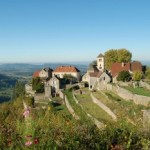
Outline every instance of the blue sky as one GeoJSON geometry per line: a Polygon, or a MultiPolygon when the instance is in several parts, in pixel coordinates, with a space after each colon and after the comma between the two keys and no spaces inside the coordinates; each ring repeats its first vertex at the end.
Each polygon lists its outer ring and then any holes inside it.
{"type": "Polygon", "coordinates": [[[93,61],[99,53],[104,53],[107,49],[125,48],[131,51],[133,55],[133,60],[150,60],[150,1],[148,0],[1,0],[0,3],[0,63],[11,62],[77,62],[93,61]]]}

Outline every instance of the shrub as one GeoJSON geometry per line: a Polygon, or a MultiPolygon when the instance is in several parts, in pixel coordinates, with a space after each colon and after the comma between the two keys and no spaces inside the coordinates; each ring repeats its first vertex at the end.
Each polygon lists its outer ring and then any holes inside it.
{"type": "Polygon", "coordinates": [[[129,71],[121,71],[118,76],[117,79],[119,81],[124,81],[122,82],[129,81],[131,79],[131,75],[130,75],[129,71]]]}
{"type": "Polygon", "coordinates": [[[140,81],[142,79],[143,73],[140,71],[134,71],[133,73],[133,77],[132,77],[134,81],[140,81]]]}

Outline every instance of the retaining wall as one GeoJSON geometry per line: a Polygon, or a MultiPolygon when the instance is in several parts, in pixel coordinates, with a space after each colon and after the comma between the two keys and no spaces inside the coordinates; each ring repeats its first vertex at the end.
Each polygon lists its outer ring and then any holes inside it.
{"type": "Polygon", "coordinates": [[[102,123],[91,115],[89,113],[85,112],[83,107],[78,101],[74,93],[73,92],[73,97],[76,103],[77,104],[78,104],[88,117],[93,121],[96,126],[100,129],[104,128],[104,124],[102,123]]]}
{"type": "Polygon", "coordinates": [[[92,93],[91,92],[91,97],[94,103],[95,103],[101,108],[109,115],[113,118],[112,119],[116,121],[117,120],[117,116],[110,110],[111,109],[106,106],[99,100],[95,97],[94,97],[92,93]]]}
{"type": "Polygon", "coordinates": [[[134,94],[131,92],[119,86],[114,85],[110,84],[105,84],[107,85],[104,85],[106,90],[112,91],[118,95],[122,98],[126,100],[134,100],[132,101],[136,104],[139,104],[147,106],[150,104],[150,97],[140,95],[134,94]]]}
{"type": "Polygon", "coordinates": [[[79,120],[80,119],[79,116],[76,115],[68,100],[66,96],[65,97],[65,103],[69,111],[76,120],[79,120]]]}

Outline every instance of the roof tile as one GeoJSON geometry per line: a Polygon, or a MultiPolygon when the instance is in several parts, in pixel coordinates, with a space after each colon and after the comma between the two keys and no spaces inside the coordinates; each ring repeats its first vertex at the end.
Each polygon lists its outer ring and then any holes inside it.
{"type": "Polygon", "coordinates": [[[53,72],[80,72],[76,67],[72,66],[60,66],[56,68],[53,72]]]}

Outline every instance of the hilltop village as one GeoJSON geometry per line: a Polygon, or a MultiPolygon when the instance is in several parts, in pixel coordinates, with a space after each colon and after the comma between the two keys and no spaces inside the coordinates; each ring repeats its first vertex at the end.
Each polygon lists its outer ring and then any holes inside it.
{"type": "MultiPolygon", "coordinates": [[[[59,66],[53,70],[54,69],[48,68],[44,68],[40,70],[33,73],[32,80],[32,84],[25,86],[26,91],[26,95],[34,97],[34,103],[44,103],[48,104],[48,100],[53,106],[61,105],[65,105],[72,116],[77,120],[81,119],[80,118],[74,105],[78,105],[94,123],[98,128],[103,128],[107,119],[107,115],[109,116],[110,120],[117,121],[124,114],[128,122],[134,125],[138,122],[139,123],[145,125],[143,126],[148,128],[150,119],[150,113],[149,109],[150,105],[150,96],[149,92],[150,88],[150,84],[145,80],[145,74],[146,66],[144,66],[138,61],[130,61],[132,54],[125,50],[112,50],[108,51],[110,57],[105,56],[107,55],[100,54],[96,57],[96,61],[90,63],[85,74],[81,75],[80,70],[74,66],[59,66]],[[126,61],[115,62],[111,62],[116,56],[116,52],[118,56],[121,51],[121,57],[115,59],[125,60],[126,61]],[[134,113],[130,114],[126,114],[129,108],[123,105],[130,105],[135,108],[131,110],[134,113]],[[141,117],[143,114],[143,118],[139,120],[139,116],[135,116],[139,113],[141,117]],[[122,51],[126,56],[122,57],[122,51]],[[106,116],[101,114],[107,114],[106,116]],[[121,116],[120,113],[124,113],[121,116]],[[114,54],[113,58],[111,55],[114,54]],[[133,119],[128,119],[131,117],[133,119]]],[[[46,106],[42,106],[42,108],[46,108],[46,106]]]]}
{"type": "MultiPolygon", "coordinates": [[[[86,73],[85,74],[81,76],[80,70],[74,66],[59,66],[53,70],[54,69],[48,68],[44,68],[39,71],[35,71],[32,76],[33,80],[33,81],[38,80],[39,82],[32,82],[32,85],[26,85],[26,92],[32,95],[36,93],[43,93],[44,91],[43,98],[48,98],[53,97],[57,95],[58,96],[60,91],[64,89],[74,85],[74,84],[78,84],[83,87],[88,86],[90,91],[91,90],[97,90],[95,89],[101,90],[106,88],[106,84],[109,83],[118,83],[117,78],[119,74],[123,71],[129,72],[131,74],[136,71],[144,73],[145,69],[144,71],[145,66],[142,66],[141,62],[136,61],[125,63],[124,62],[118,63],[112,63],[110,70],[105,69],[105,58],[103,54],[99,54],[96,59],[96,61],[92,62],[89,66],[86,73]],[[34,85],[39,83],[43,85],[43,90],[39,91],[41,90],[34,88],[34,85]]],[[[133,78],[128,79],[131,81],[132,79],[133,78]]]]}

